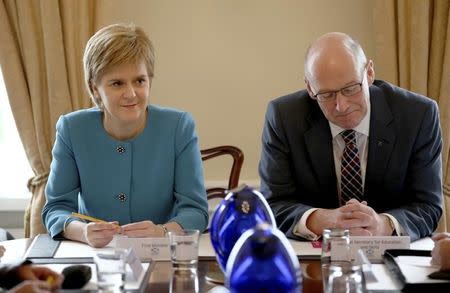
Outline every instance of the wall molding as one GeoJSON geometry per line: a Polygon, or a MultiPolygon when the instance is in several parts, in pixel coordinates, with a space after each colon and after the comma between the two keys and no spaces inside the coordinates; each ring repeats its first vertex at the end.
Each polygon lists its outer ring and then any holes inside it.
{"type": "Polygon", "coordinates": [[[25,210],[29,203],[31,198],[31,196],[29,197],[2,197],[0,198],[1,202],[0,209],[1,212],[6,211],[25,211],[25,210]]]}

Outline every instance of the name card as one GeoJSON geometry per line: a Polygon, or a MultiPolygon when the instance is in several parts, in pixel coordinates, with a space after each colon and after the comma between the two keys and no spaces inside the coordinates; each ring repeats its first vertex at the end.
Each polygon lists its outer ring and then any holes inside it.
{"type": "Polygon", "coordinates": [[[136,254],[133,248],[130,248],[126,257],[126,263],[129,264],[130,267],[134,276],[135,280],[139,280],[139,278],[144,271],[143,265],[142,264],[136,254]]]}
{"type": "Polygon", "coordinates": [[[131,238],[124,236],[117,236],[116,241],[116,246],[120,248],[133,248],[140,260],[160,260],[165,261],[170,260],[169,240],[167,237],[161,238],[131,238]]]}
{"type": "Polygon", "coordinates": [[[357,258],[357,252],[360,248],[365,254],[369,260],[374,261],[381,261],[383,253],[387,249],[410,249],[410,236],[368,236],[370,237],[362,236],[350,236],[350,256],[353,261],[357,258]]]}

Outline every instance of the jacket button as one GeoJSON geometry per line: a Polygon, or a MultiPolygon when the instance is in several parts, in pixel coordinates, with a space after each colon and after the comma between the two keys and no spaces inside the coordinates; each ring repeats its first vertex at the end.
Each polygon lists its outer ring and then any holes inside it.
{"type": "Polygon", "coordinates": [[[124,153],[125,151],[125,147],[121,146],[117,146],[116,149],[117,152],[120,153],[124,153]]]}
{"type": "Polygon", "coordinates": [[[125,202],[127,198],[126,194],[124,193],[119,193],[117,196],[118,200],[122,202],[125,202]]]}

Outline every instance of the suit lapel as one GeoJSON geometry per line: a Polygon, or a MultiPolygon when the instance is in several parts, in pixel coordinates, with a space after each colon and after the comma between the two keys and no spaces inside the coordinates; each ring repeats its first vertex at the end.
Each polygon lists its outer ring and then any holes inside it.
{"type": "Polygon", "coordinates": [[[327,193],[337,199],[336,178],[333,153],[331,133],[328,122],[318,108],[308,119],[311,125],[310,129],[304,133],[304,139],[311,161],[311,163],[315,172],[317,180],[319,184],[319,190],[326,190],[327,193]]]}
{"type": "Polygon", "coordinates": [[[373,86],[370,89],[371,111],[371,116],[369,138],[369,144],[366,174],[365,193],[366,197],[369,193],[372,186],[374,187],[382,185],[384,176],[395,141],[396,137],[393,127],[390,126],[393,119],[392,113],[384,95],[383,95],[382,90],[373,86]]]}

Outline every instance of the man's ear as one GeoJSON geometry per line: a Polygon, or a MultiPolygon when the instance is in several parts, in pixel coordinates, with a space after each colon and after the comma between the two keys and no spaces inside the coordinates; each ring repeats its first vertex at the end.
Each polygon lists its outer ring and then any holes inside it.
{"type": "Polygon", "coordinates": [[[317,100],[314,97],[314,95],[311,88],[309,81],[307,79],[303,80],[305,81],[306,89],[310,97],[311,98],[315,100],[317,100]]]}
{"type": "Polygon", "coordinates": [[[375,79],[375,74],[373,61],[371,60],[369,60],[367,66],[367,78],[369,87],[371,85],[372,85],[375,79]]]}

